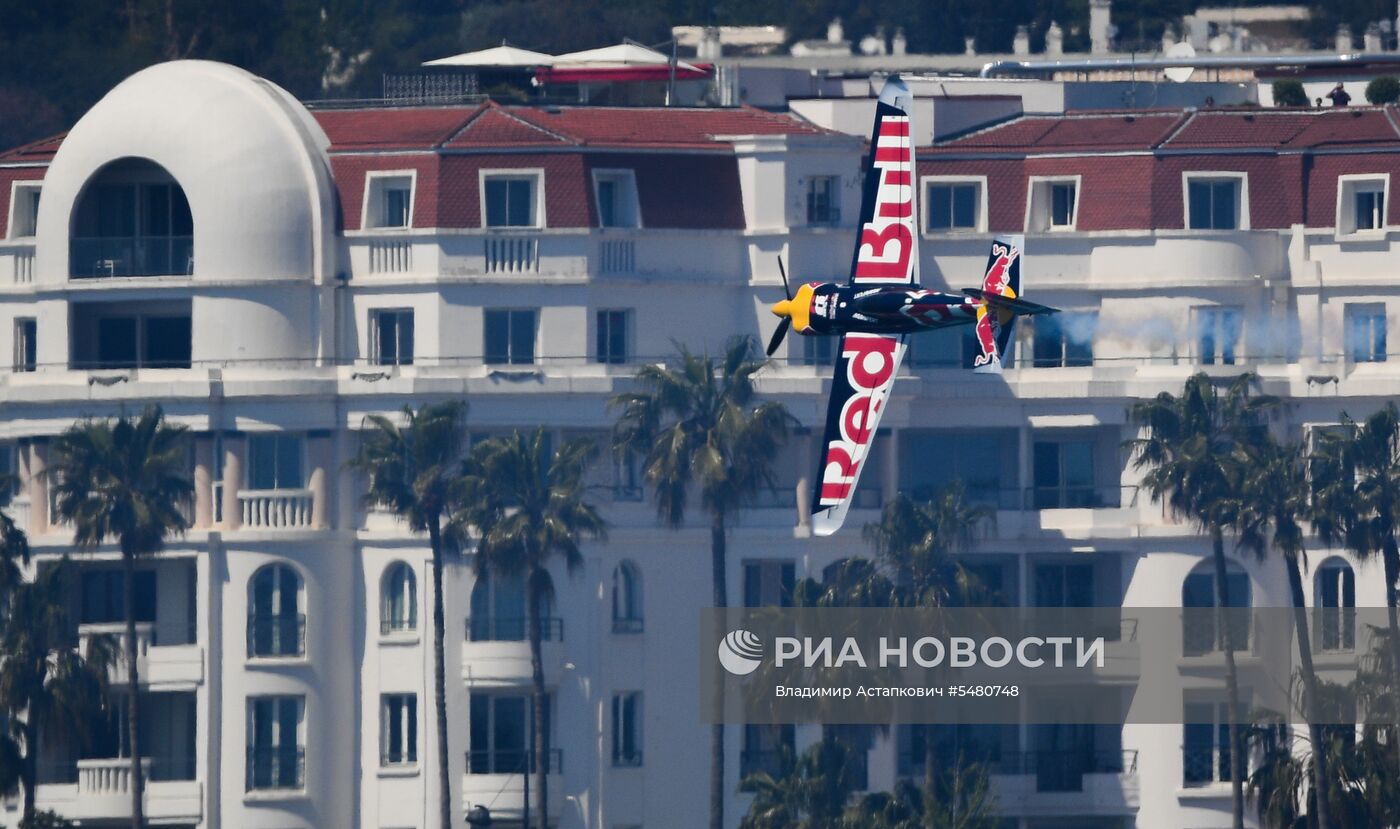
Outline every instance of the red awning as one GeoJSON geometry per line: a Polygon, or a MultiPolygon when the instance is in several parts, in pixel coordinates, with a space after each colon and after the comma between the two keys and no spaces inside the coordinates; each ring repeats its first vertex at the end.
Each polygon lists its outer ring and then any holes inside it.
{"type": "MultiPolygon", "coordinates": [[[[671,79],[670,68],[667,64],[607,67],[590,67],[586,66],[555,68],[543,67],[536,70],[535,81],[540,84],[578,83],[583,82],[610,82],[621,83],[647,81],[665,81],[671,79]]],[[[696,80],[708,77],[712,68],[711,64],[693,64],[694,69],[679,65],[675,69],[675,79],[680,80],[696,80]]]]}

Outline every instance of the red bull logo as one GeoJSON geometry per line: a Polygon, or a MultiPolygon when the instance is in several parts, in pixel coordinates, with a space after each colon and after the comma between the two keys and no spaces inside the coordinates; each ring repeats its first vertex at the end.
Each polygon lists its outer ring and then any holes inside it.
{"type": "MultiPolygon", "coordinates": [[[[991,311],[984,300],[978,307],[975,333],[981,353],[974,358],[974,368],[985,366],[999,358],[997,340],[1001,324],[1000,314],[991,311]]],[[[984,295],[1015,296],[1009,285],[1011,267],[1019,252],[1016,248],[996,243],[991,250],[992,262],[984,279],[983,289],[984,295]]]]}
{"type": "Polygon", "coordinates": [[[839,423],[839,439],[831,441],[827,448],[820,486],[820,503],[832,505],[838,504],[848,496],[854,487],[874,431],[873,427],[884,401],[878,394],[892,379],[897,366],[898,340],[880,335],[852,333],[846,336],[843,354],[847,361],[847,380],[852,392],[842,405],[839,423]]]}
{"type": "Polygon", "coordinates": [[[984,279],[983,292],[1006,296],[1009,288],[1008,279],[1012,262],[1019,252],[1015,249],[999,244],[993,244],[992,254],[995,258],[984,279]]]}
{"type": "Polygon", "coordinates": [[[908,117],[887,115],[881,119],[875,145],[873,164],[880,176],[874,213],[862,228],[853,278],[854,282],[898,283],[909,281],[914,244],[912,167],[908,117]]]}

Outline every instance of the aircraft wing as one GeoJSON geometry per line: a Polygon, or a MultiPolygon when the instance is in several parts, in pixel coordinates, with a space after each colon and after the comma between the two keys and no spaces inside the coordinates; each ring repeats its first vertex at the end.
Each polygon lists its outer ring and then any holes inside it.
{"type": "Polygon", "coordinates": [[[895,75],[887,80],[877,104],[869,156],[866,162],[858,236],[850,273],[850,284],[878,286],[911,284],[918,282],[918,240],[914,154],[910,115],[913,97],[907,86],[895,75]]]}
{"type": "Polygon", "coordinates": [[[887,406],[900,363],[907,347],[907,336],[863,333],[849,333],[842,337],[828,410],[813,494],[812,525],[815,535],[826,536],[835,533],[843,524],[881,418],[887,406]]]}

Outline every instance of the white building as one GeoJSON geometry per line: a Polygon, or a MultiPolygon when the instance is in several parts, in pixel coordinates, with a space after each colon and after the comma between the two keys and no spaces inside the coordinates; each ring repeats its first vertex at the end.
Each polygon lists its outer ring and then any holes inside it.
{"type": "MultiPolygon", "coordinates": [[[[364,415],[440,399],[466,399],[473,437],[542,424],[562,437],[608,435],[608,398],[629,387],[634,366],[669,354],[672,340],[711,348],[733,333],[769,334],[781,254],[797,279],[844,279],[859,201],[860,140],[759,110],[456,108],[308,110],[273,84],[222,64],[180,61],[144,70],[116,87],[63,137],[0,154],[0,327],[14,331],[13,370],[0,374],[0,442],[22,482],[10,508],[28,530],[41,563],[72,550],[70,530],[52,523],[44,471],[50,440],[79,417],[135,412],[153,402],[194,431],[195,527],[145,567],[139,591],[152,766],[146,808],[153,824],[210,827],[430,827],[435,793],[426,542],[360,504],[363,483],[346,471],[364,415]]],[[[780,603],[790,582],[867,549],[857,530],[895,490],[918,493],[957,474],[998,509],[995,533],[970,555],[1010,603],[1175,606],[1196,586],[1207,544],[1138,493],[1120,450],[1130,401],[1178,388],[1190,373],[1258,370],[1293,430],[1367,412],[1400,389],[1386,362],[1387,304],[1395,299],[1388,186],[1400,139],[1385,113],[1145,113],[1020,118],[922,153],[924,282],[937,287],[976,284],[990,233],[1027,231],[1027,289],[1067,313],[1021,338],[1019,367],[993,379],[959,369],[958,338],[931,335],[914,349],[846,533],[814,540],[795,527],[794,491],[813,457],[809,433],[787,447],[781,494],[744,513],[730,540],[731,595],[750,604],[780,603]]],[[[699,609],[709,604],[708,528],[661,529],[632,469],[600,471],[610,538],[588,546],[581,574],[555,573],[556,601],[545,651],[554,762],[549,809],[562,829],[703,826],[708,729],[700,723],[697,653],[699,609]]],[[[1003,812],[1017,828],[1228,826],[1229,799],[1212,744],[1173,726],[1133,726],[1065,735],[1031,728],[932,733],[988,760],[1003,812]]],[[[446,572],[453,812],[486,804],[499,821],[520,815],[523,706],[530,676],[518,594],[508,585],[476,585],[466,558],[446,572]]],[[[94,826],[120,820],[129,807],[119,739],[85,753],[53,748],[39,803],[94,826]]],[[[823,421],[828,349],[796,336],[762,385],[812,428],[823,421]]],[[[73,599],[81,635],[110,630],[120,614],[113,548],[83,556],[73,599]]],[[[727,789],[784,743],[808,745],[820,729],[730,727],[727,789]]],[[[920,731],[903,726],[874,741],[867,758],[872,789],[918,771],[920,731]]],[[[1242,560],[1240,584],[1256,606],[1287,604],[1282,570],[1242,560]]],[[[1378,567],[1356,566],[1356,602],[1383,605],[1378,567]]],[[[748,803],[736,793],[726,816],[735,825],[748,803]]]]}

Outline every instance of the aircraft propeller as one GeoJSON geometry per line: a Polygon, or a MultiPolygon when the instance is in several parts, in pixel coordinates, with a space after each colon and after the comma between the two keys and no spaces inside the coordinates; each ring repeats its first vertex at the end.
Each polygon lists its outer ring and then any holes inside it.
{"type": "MultiPolygon", "coordinates": [[[[791,315],[782,317],[778,326],[767,347],[766,354],[770,358],[781,345],[791,326],[791,315]]],[[[786,299],[790,302],[793,298],[784,265],[781,256],[778,256],[778,264],[784,287],[786,299]]]]}

